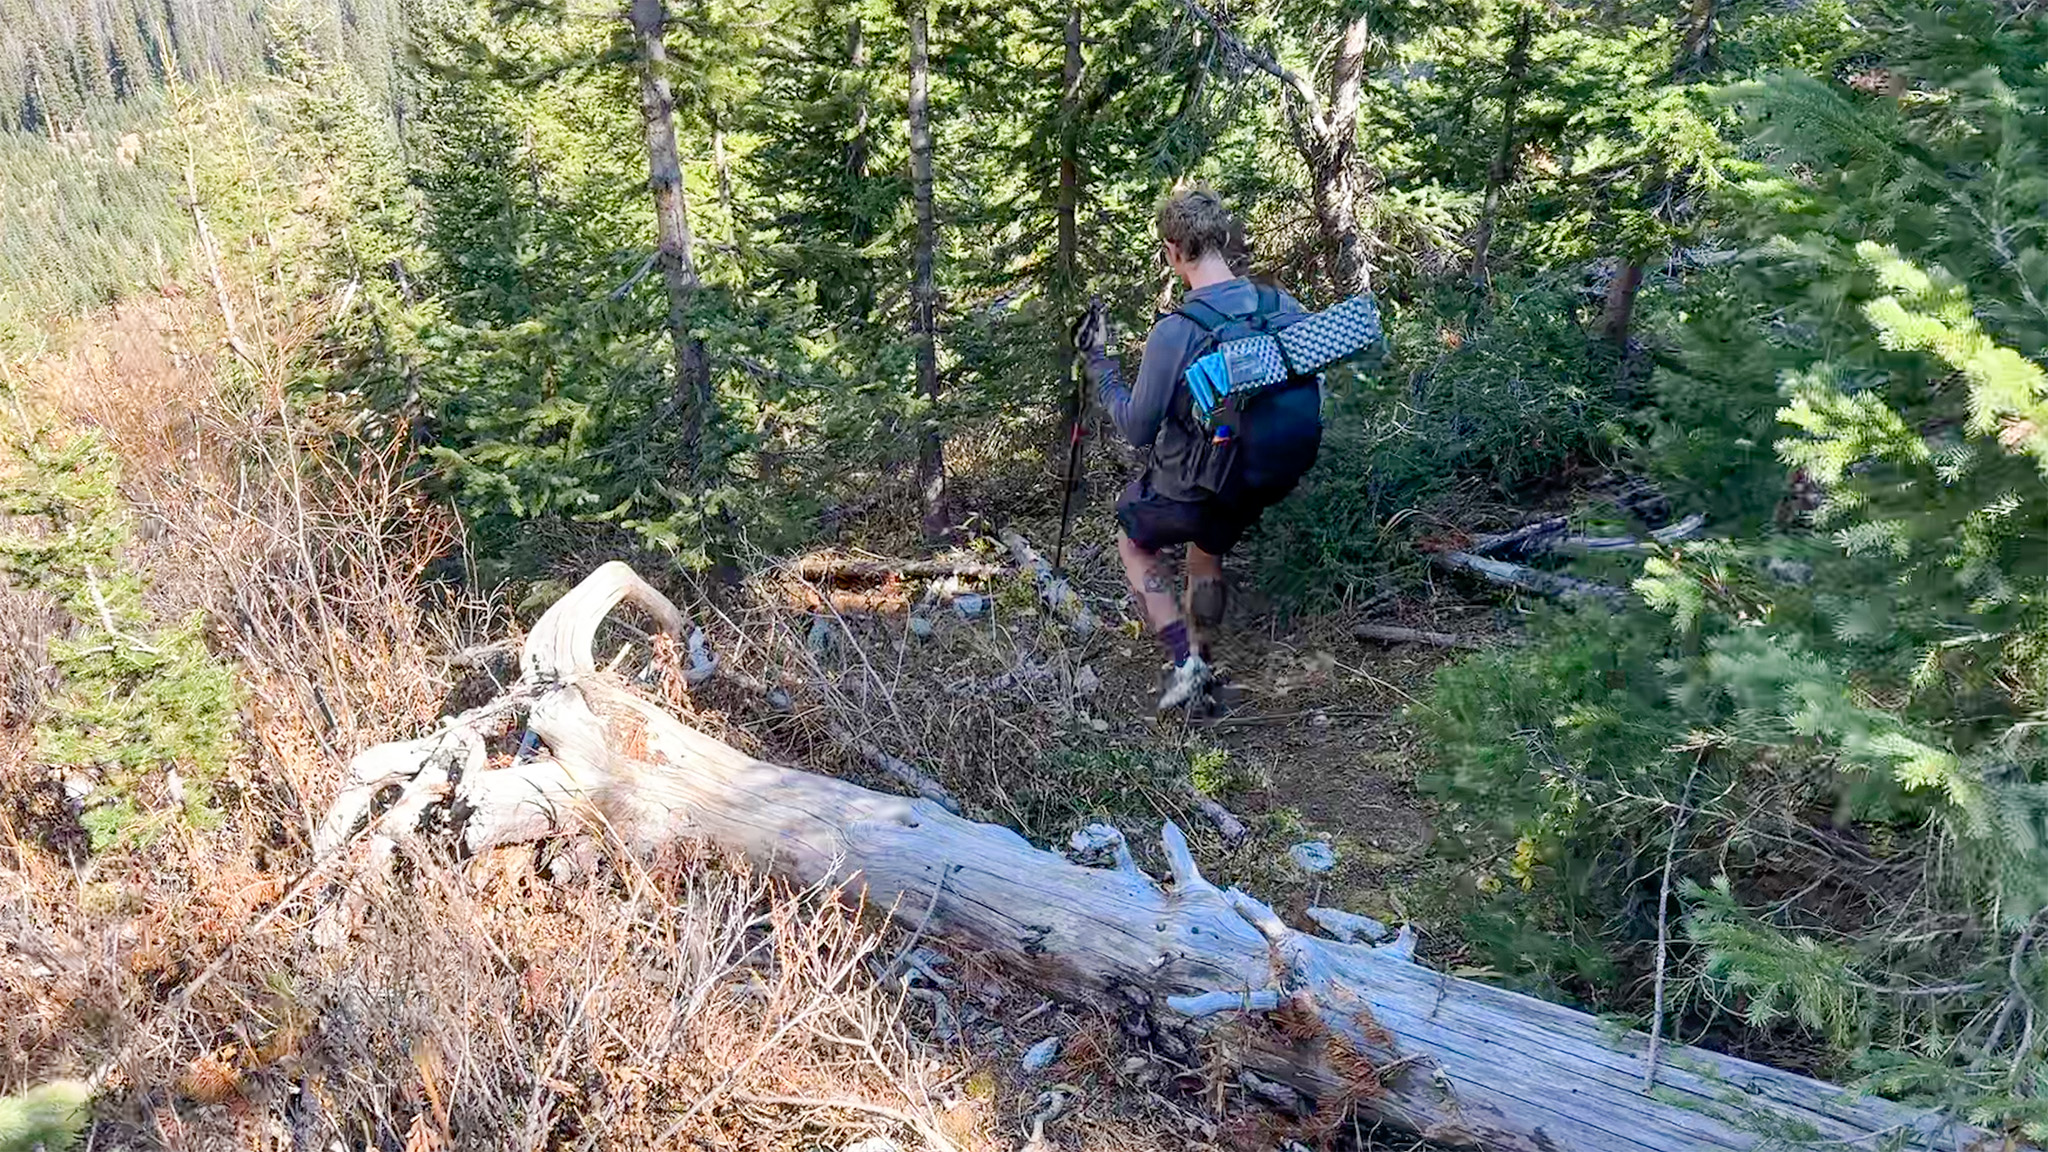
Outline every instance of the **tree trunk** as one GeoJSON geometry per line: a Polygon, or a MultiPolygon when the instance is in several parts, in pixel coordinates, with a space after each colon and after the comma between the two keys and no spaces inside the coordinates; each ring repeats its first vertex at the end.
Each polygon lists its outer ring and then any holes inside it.
{"type": "Polygon", "coordinates": [[[1502,198],[1513,173],[1516,121],[1526,75],[1532,28],[1531,15],[1525,11],[1519,19],[1514,40],[1505,62],[1505,73],[1502,91],[1502,124],[1499,144],[1489,168],[1487,189],[1475,233],[1471,269],[1472,280],[1483,286],[1487,278],[1487,258],[1502,198]]]}
{"type": "Polygon", "coordinates": [[[942,442],[937,424],[940,389],[936,359],[934,257],[936,230],[933,199],[932,144],[929,120],[928,0],[909,0],[910,68],[908,126],[916,233],[912,293],[912,333],[916,346],[918,390],[927,407],[921,425],[918,479],[924,506],[924,529],[928,538],[941,537],[948,527],[942,442]]]}
{"type": "Polygon", "coordinates": [[[701,480],[704,432],[712,401],[709,360],[703,341],[690,333],[689,312],[700,282],[695,263],[674,123],[674,103],[666,73],[666,55],[663,37],[667,14],[664,0],[632,0],[628,15],[638,47],[641,95],[658,237],[658,261],[663,273],[668,302],[667,326],[675,361],[674,397],[676,409],[684,419],[686,465],[694,482],[701,480]]]}
{"type": "MultiPolygon", "coordinates": [[[[866,178],[868,157],[871,151],[869,132],[870,109],[864,84],[856,103],[854,119],[854,131],[845,149],[845,169],[856,184],[866,178]]],[[[850,20],[848,28],[848,66],[851,71],[859,73],[865,70],[868,60],[861,18],[857,15],[850,20]]]]}
{"type": "Polygon", "coordinates": [[[729,245],[737,245],[738,235],[731,170],[726,144],[722,115],[714,109],[711,114],[713,160],[720,208],[725,220],[727,233],[726,240],[729,245]]]}
{"type": "Polygon", "coordinates": [[[1322,126],[1317,154],[1309,159],[1314,185],[1313,195],[1328,272],[1338,297],[1347,297],[1370,290],[1370,272],[1357,226],[1357,174],[1355,167],[1358,103],[1369,30],[1367,17],[1359,16],[1347,26],[1338,49],[1331,79],[1331,101],[1322,126]]]}
{"type": "Polygon", "coordinates": [[[1202,878],[1180,830],[1169,822],[1160,833],[1171,884],[1141,873],[1118,837],[1113,868],[1087,868],[1035,848],[1009,829],[960,818],[930,800],[897,797],[754,759],[674,719],[596,664],[591,641],[611,608],[630,600],[672,637],[688,628],[677,609],[619,561],[604,565],[544,614],[524,643],[521,679],[504,695],[420,739],[376,746],[352,761],[350,779],[313,840],[323,860],[355,843],[362,822],[370,858],[389,860],[398,840],[444,826],[471,852],[590,827],[641,851],[686,838],[735,852],[795,886],[840,886],[847,900],[897,916],[923,934],[1008,969],[1038,988],[1115,1015],[1137,1039],[1192,1067],[1231,1069],[1260,1098],[1297,1106],[1332,1131],[1352,1109],[1442,1143],[1507,1152],[1684,1152],[1776,1147],[1768,1133],[1801,1133],[1786,1145],[1997,1148],[1989,1134],[1946,1123],[1940,1117],[1697,1048],[1668,1049],[1653,1092],[1644,1089],[1647,1040],[1578,1012],[1418,966],[1411,933],[1383,949],[1335,942],[1287,927],[1268,905],[1202,878]],[[485,739],[522,721],[544,746],[540,756],[492,770],[485,739]],[[374,802],[396,787],[398,798],[376,814],[374,802]]]}
{"type": "Polygon", "coordinates": [[[1627,260],[1617,271],[1608,286],[1599,327],[1600,337],[1622,351],[1626,351],[1634,306],[1644,273],[1643,265],[1627,260]]]}
{"type": "Polygon", "coordinates": [[[1689,6],[1687,29],[1674,65],[1674,80],[1681,80],[1703,68],[1712,52],[1712,31],[1717,5],[1716,0],[1693,0],[1689,6]]]}

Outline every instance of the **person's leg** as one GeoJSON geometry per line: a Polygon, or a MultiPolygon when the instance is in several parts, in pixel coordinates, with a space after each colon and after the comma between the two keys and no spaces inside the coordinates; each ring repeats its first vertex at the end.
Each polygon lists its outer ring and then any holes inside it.
{"type": "Polygon", "coordinates": [[[1127,581],[1146,624],[1160,640],[1175,664],[1185,659],[1188,653],[1187,631],[1174,591],[1173,569],[1159,550],[1148,549],[1135,542],[1126,531],[1119,531],[1118,548],[1127,581]]]}
{"type": "Polygon", "coordinates": [[[1198,544],[1190,543],[1187,552],[1187,569],[1186,612],[1193,648],[1207,657],[1208,640],[1221,623],[1224,616],[1226,597],[1221,555],[1210,552],[1198,544]]]}
{"type": "Polygon", "coordinates": [[[1180,612],[1172,567],[1160,553],[1164,547],[1192,539],[1199,530],[1203,507],[1162,497],[1151,490],[1142,477],[1129,488],[1117,507],[1119,555],[1130,587],[1148,626],[1152,628],[1173,666],[1157,706],[1163,711],[1195,703],[1210,681],[1206,661],[1191,651],[1187,625],[1180,612]]]}

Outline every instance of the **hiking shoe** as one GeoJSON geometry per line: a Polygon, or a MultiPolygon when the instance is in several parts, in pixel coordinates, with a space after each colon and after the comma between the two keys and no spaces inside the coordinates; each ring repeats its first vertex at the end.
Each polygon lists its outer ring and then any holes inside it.
{"type": "Polygon", "coordinates": [[[1227,587],[1222,579],[1200,579],[1192,582],[1189,591],[1189,616],[1196,628],[1205,630],[1217,628],[1223,622],[1227,601],[1227,587]]]}
{"type": "Polygon", "coordinates": [[[1157,705],[1157,711],[1164,712],[1189,705],[1199,698],[1210,682],[1210,667],[1200,655],[1191,655],[1172,667],[1164,692],[1157,705]]]}

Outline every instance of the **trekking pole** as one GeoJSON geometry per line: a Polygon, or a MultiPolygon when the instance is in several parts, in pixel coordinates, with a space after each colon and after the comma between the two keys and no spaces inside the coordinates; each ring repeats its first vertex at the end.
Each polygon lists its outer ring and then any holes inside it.
{"type": "MultiPolygon", "coordinates": [[[[1070,379],[1074,384],[1074,391],[1060,525],[1052,561],[1052,573],[1063,576],[1063,555],[1070,528],[1072,503],[1084,454],[1083,427],[1086,411],[1086,373],[1081,370],[1079,360],[1080,348],[1075,349],[1077,354],[1070,366],[1070,379]]],[[[1089,316],[1096,314],[1101,308],[1100,296],[1091,299],[1089,316]]]]}

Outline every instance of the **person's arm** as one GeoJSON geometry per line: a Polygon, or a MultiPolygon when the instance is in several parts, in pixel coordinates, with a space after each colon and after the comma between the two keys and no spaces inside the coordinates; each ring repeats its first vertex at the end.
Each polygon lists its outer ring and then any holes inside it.
{"type": "Polygon", "coordinates": [[[1166,317],[1155,325],[1147,340],[1134,387],[1125,383],[1118,362],[1100,347],[1089,351],[1086,367],[1100,403],[1109,414],[1120,435],[1135,447],[1148,447],[1153,443],[1167,412],[1177,386],[1187,341],[1181,329],[1189,325],[1177,317],[1166,317]]]}

